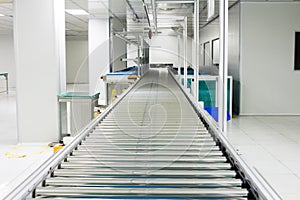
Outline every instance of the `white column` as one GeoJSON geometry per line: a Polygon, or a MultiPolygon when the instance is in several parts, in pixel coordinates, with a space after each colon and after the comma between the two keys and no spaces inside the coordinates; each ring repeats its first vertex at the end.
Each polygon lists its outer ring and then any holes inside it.
{"type": "Polygon", "coordinates": [[[200,57],[199,48],[199,0],[195,0],[194,3],[194,41],[194,97],[196,101],[197,102],[198,102],[199,86],[198,78],[199,70],[199,55],[200,57]]]}
{"type": "Polygon", "coordinates": [[[228,0],[220,0],[219,16],[220,38],[220,42],[219,43],[220,47],[219,51],[220,51],[219,75],[218,82],[219,80],[218,89],[218,113],[219,125],[221,130],[224,135],[226,135],[227,129],[227,85],[228,63],[228,0]]]}
{"type": "Polygon", "coordinates": [[[177,63],[178,61],[177,65],[178,69],[178,75],[180,79],[181,71],[181,66],[180,61],[181,63],[180,56],[181,56],[180,53],[180,40],[181,42],[180,34],[177,35],[178,43],[178,59],[177,63]]]}
{"type": "Polygon", "coordinates": [[[89,49],[89,91],[90,95],[100,92],[99,100],[99,104],[103,105],[107,105],[106,98],[106,92],[105,85],[102,79],[99,78],[109,72],[109,60],[110,62],[109,55],[109,19],[107,18],[102,19],[96,18],[90,18],[89,21],[88,39],[89,49]]]}
{"type": "Polygon", "coordinates": [[[57,0],[23,0],[21,1],[14,1],[14,36],[16,63],[16,77],[17,99],[17,117],[19,142],[49,142],[58,140],[59,132],[59,120],[57,94],[65,91],[65,53],[64,55],[65,36],[64,32],[65,28],[64,3],[57,0]]]}
{"type": "Polygon", "coordinates": [[[188,65],[187,60],[188,62],[187,55],[187,17],[184,17],[184,27],[183,31],[184,45],[184,88],[187,88],[187,63],[188,65]]]}

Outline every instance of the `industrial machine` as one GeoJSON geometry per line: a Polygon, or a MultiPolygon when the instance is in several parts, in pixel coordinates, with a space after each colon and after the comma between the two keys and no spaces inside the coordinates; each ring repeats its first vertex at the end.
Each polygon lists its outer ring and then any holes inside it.
{"type": "Polygon", "coordinates": [[[62,199],[75,198],[84,199],[88,198],[107,199],[279,199],[268,185],[263,182],[238,156],[222,134],[212,125],[210,120],[202,112],[181,87],[177,79],[166,69],[151,69],[115,101],[100,115],[75,136],[74,140],[57,153],[20,185],[5,199],[20,199],[24,198],[33,199],[62,199]]]}

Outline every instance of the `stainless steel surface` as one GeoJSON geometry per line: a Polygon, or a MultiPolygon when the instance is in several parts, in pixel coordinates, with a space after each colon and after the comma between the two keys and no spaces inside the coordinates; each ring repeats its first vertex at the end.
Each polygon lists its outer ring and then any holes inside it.
{"type": "Polygon", "coordinates": [[[120,178],[116,179],[104,178],[99,179],[95,178],[81,178],[73,179],[63,178],[57,177],[59,178],[53,178],[46,181],[46,185],[51,186],[71,186],[76,184],[78,186],[83,186],[88,185],[95,186],[116,185],[128,185],[126,184],[138,185],[142,184],[144,185],[149,184],[153,185],[182,186],[186,186],[190,185],[192,186],[195,184],[207,187],[220,187],[218,186],[227,187],[240,187],[242,184],[241,180],[231,178],[225,179],[207,179],[187,178],[185,179],[183,178],[179,180],[175,180],[171,178],[120,178]]]}
{"type": "Polygon", "coordinates": [[[141,169],[139,168],[146,169],[150,169],[148,168],[155,169],[161,168],[166,169],[182,169],[189,170],[193,169],[196,170],[200,170],[204,169],[207,170],[214,169],[218,169],[222,170],[231,169],[231,165],[228,163],[188,163],[190,162],[185,163],[181,163],[177,162],[173,163],[165,162],[137,163],[129,162],[122,162],[121,166],[119,162],[106,162],[105,165],[99,162],[77,162],[73,161],[75,162],[65,162],[61,164],[61,168],[65,169],[70,168],[79,168],[83,169],[88,168],[106,168],[108,164],[111,167],[121,169],[141,169]]]}
{"type": "MultiPolygon", "coordinates": [[[[160,146],[127,146],[120,148],[119,146],[103,145],[87,145],[81,146],[81,145],[77,148],[80,149],[87,149],[91,150],[93,149],[104,150],[108,150],[135,151],[135,152],[138,151],[162,151],[166,149],[164,148],[160,148],[160,146]]],[[[200,148],[196,146],[197,147],[192,146],[187,149],[185,149],[185,153],[187,151],[202,151],[200,152],[207,151],[218,151],[220,147],[216,146],[204,146],[200,148]]],[[[182,152],[182,149],[178,148],[178,146],[171,146],[169,145],[167,150],[172,151],[182,152]]]]}
{"type": "Polygon", "coordinates": [[[33,194],[37,198],[59,198],[136,199],[185,199],[189,198],[196,199],[206,198],[225,199],[242,199],[247,197],[248,191],[242,188],[242,183],[224,155],[197,115],[166,69],[153,69],[146,75],[100,123],[92,132],[88,134],[51,174],[44,182],[43,186],[37,187],[33,194]]]}
{"type": "Polygon", "coordinates": [[[105,162],[116,161],[120,162],[121,165],[123,161],[124,162],[150,162],[148,163],[155,162],[184,162],[203,163],[215,163],[220,162],[222,163],[227,161],[226,158],[222,157],[215,157],[209,158],[207,157],[203,158],[199,157],[191,158],[184,158],[180,157],[176,159],[168,157],[151,158],[153,157],[140,158],[136,157],[131,159],[131,158],[112,157],[108,158],[104,158],[95,157],[92,155],[89,157],[84,157],[76,156],[72,156],[67,159],[69,162],[76,161],[86,161],[105,162]]]}
{"type": "Polygon", "coordinates": [[[95,187],[62,187],[64,188],[58,187],[54,188],[50,187],[44,188],[39,188],[35,191],[42,196],[45,195],[57,197],[60,196],[64,197],[65,196],[72,197],[76,196],[97,197],[111,195],[115,197],[119,196],[123,196],[144,195],[144,196],[153,195],[154,198],[155,196],[159,199],[159,195],[168,195],[169,198],[186,197],[191,198],[195,197],[200,198],[198,197],[207,198],[218,198],[239,197],[247,195],[247,191],[239,188],[226,188],[218,189],[220,188],[215,189],[199,188],[185,188],[180,190],[177,188],[150,188],[152,189],[144,188],[127,188],[95,187]]]}

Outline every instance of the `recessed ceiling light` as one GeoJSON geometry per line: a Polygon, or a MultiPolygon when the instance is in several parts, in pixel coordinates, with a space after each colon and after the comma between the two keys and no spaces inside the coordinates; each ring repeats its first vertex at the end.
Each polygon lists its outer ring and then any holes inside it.
{"type": "Polygon", "coordinates": [[[73,15],[88,15],[90,14],[85,11],[86,10],[79,9],[66,9],[65,11],[70,14],[73,15]]]}
{"type": "Polygon", "coordinates": [[[5,15],[4,14],[0,14],[0,17],[4,17],[5,15]]]}

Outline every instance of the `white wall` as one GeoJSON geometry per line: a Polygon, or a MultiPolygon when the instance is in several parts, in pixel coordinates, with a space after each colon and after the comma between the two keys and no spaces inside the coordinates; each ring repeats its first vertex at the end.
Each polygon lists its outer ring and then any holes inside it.
{"type": "MultiPolygon", "coordinates": [[[[173,63],[174,66],[178,66],[178,39],[176,35],[161,35],[157,34],[159,35],[153,35],[153,38],[149,41],[150,47],[150,62],[151,64],[156,63],[173,63]]],[[[192,66],[192,38],[188,38],[188,47],[187,51],[188,59],[188,65],[192,66]]],[[[182,57],[181,61],[180,66],[183,66],[183,40],[181,36],[180,53],[182,57]]]]}
{"type": "MultiPolygon", "coordinates": [[[[127,59],[133,59],[137,58],[137,47],[138,49],[137,45],[129,44],[127,44],[127,59]]],[[[137,63],[133,61],[128,61],[127,63],[127,67],[137,66],[137,63]]]]}
{"type": "MultiPolygon", "coordinates": [[[[239,113],[240,107],[240,4],[238,3],[229,9],[228,30],[228,75],[233,76],[233,109],[234,113],[239,113]]],[[[209,63],[212,63],[212,40],[219,38],[219,19],[217,18],[214,22],[201,29],[200,34],[200,44],[205,44],[203,43],[209,42],[210,47],[208,52],[202,51],[200,55],[200,64],[204,65],[203,59],[204,55],[208,58],[209,63]]],[[[205,63],[207,63],[207,59],[205,59],[205,63]]]]}
{"type": "Polygon", "coordinates": [[[203,44],[209,42],[209,49],[208,51],[204,51],[204,46],[200,52],[200,64],[205,65],[206,65],[206,63],[210,63],[211,66],[212,60],[212,47],[211,49],[212,44],[212,40],[219,38],[219,24],[218,26],[219,21],[217,18],[214,22],[206,26],[202,29],[200,31],[200,44],[205,45],[203,44]],[[204,61],[204,55],[205,56],[205,64],[204,61]]]}
{"type": "Polygon", "coordinates": [[[109,56],[109,43],[110,45],[109,38],[109,18],[105,19],[89,18],[89,34],[88,39],[89,47],[89,90],[91,95],[100,92],[99,100],[99,104],[106,105],[106,94],[105,85],[102,79],[99,78],[109,72],[110,57],[109,56]]]}
{"type": "MultiPolygon", "coordinates": [[[[111,40],[110,47],[110,64],[112,68],[112,72],[118,71],[126,68],[127,67],[127,63],[121,60],[123,58],[127,58],[126,51],[127,53],[127,42],[113,35],[113,32],[122,32],[126,27],[117,19],[111,18],[110,21],[110,42],[111,40]]],[[[121,8],[126,12],[125,9],[127,8],[121,8]]]]}
{"type": "MultiPolygon", "coordinates": [[[[12,34],[6,35],[1,35],[0,33],[0,72],[8,72],[9,74],[9,87],[15,87],[16,85],[16,69],[14,51],[13,36],[12,34]]],[[[4,79],[5,78],[1,77],[0,87],[5,87],[5,84],[4,79]]]]}
{"type": "Polygon", "coordinates": [[[228,33],[228,50],[229,48],[228,57],[228,71],[229,75],[233,76],[234,80],[236,81],[240,81],[240,3],[238,3],[229,10],[229,14],[228,33]]]}
{"type": "Polygon", "coordinates": [[[241,70],[240,63],[240,2],[233,7],[229,10],[229,17],[228,32],[229,30],[228,37],[228,50],[229,48],[228,57],[228,74],[232,76],[233,78],[233,100],[232,109],[234,113],[239,114],[240,112],[240,84],[241,86],[240,79],[240,68],[241,70]]]}
{"type": "Polygon", "coordinates": [[[112,43],[113,47],[113,52],[112,59],[113,59],[111,64],[113,64],[113,71],[118,71],[126,68],[127,66],[126,62],[125,62],[120,59],[125,58],[127,58],[126,52],[127,50],[127,46],[126,42],[121,39],[114,36],[113,38],[114,38],[112,43]]]}
{"type": "Polygon", "coordinates": [[[150,62],[151,64],[158,63],[173,63],[173,65],[178,66],[177,61],[178,63],[178,40],[176,36],[158,35],[157,36],[153,36],[150,43],[150,62]]]}
{"type": "Polygon", "coordinates": [[[267,114],[300,114],[300,105],[299,107],[300,97],[299,89],[300,83],[300,71],[294,71],[294,31],[300,31],[300,2],[275,3],[268,2],[266,3],[241,3],[241,10],[242,17],[241,28],[241,80],[242,84],[241,97],[241,114],[247,115],[250,114],[256,114],[260,115],[267,114]]]}
{"type": "Polygon", "coordinates": [[[88,59],[88,42],[87,38],[83,38],[81,39],[67,39],[66,44],[66,64],[67,64],[66,68],[67,79],[67,83],[79,83],[88,84],[89,80],[89,76],[88,59]]]}

